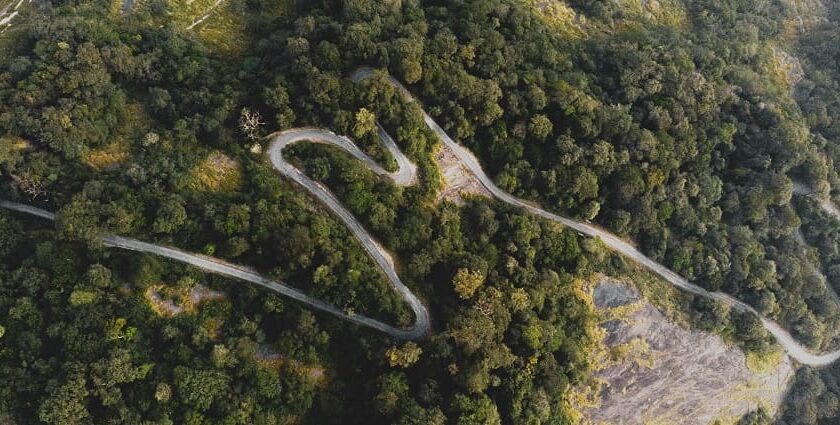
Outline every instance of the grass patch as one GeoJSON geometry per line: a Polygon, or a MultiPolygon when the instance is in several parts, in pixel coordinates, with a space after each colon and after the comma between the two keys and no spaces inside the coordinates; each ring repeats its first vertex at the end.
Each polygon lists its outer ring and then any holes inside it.
{"type": "Polygon", "coordinates": [[[577,302],[583,303],[592,315],[600,320],[592,321],[592,326],[586,329],[590,342],[589,347],[582,347],[582,349],[589,353],[589,367],[588,374],[577,385],[570,387],[565,396],[562,408],[570,419],[570,423],[583,423],[584,417],[583,412],[600,406],[602,389],[608,383],[604,379],[597,377],[596,373],[614,364],[613,355],[604,342],[607,332],[601,325],[603,319],[602,312],[595,307],[593,296],[594,288],[602,277],[598,274],[594,274],[587,280],[576,279],[574,283],[574,294],[577,302]]]}
{"type": "Polygon", "coordinates": [[[625,343],[615,346],[611,351],[612,360],[616,363],[620,363],[631,362],[640,367],[651,369],[655,366],[658,355],[652,350],[647,341],[637,337],[625,343]]]}
{"type": "Polygon", "coordinates": [[[677,0],[621,0],[621,7],[632,14],[660,25],[676,28],[686,28],[687,21],[687,14],[681,2],[677,0]]]}
{"type": "Polygon", "coordinates": [[[586,39],[589,35],[602,31],[611,32],[615,30],[629,27],[633,28],[635,24],[650,23],[680,29],[687,29],[689,25],[688,15],[680,0],[619,0],[618,2],[625,16],[618,21],[616,27],[606,27],[603,22],[596,20],[590,20],[584,15],[567,5],[565,1],[555,0],[527,0],[529,5],[536,15],[563,37],[574,39],[586,39]]]}
{"type": "Polygon", "coordinates": [[[196,20],[208,13],[214,13],[219,11],[225,4],[225,0],[220,4],[214,8],[214,5],[217,0],[168,0],[168,16],[174,23],[182,24],[185,28],[196,20]]]}
{"type": "Polygon", "coordinates": [[[679,289],[647,270],[640,269],[632,264],[633,271],[616,272],[612,271],[607,275],[613,276],[618,280],[635,286],[646,300],[659,310],[668,320],[686,328],[691,327],[692,318],[689,312],[692,310],[691,301],[692,295],[679,289]]]}
{"type": "Polygon", "coordinates": [[[566,37],[577,39],[585,38],[587,35],[585,28],[587,21],[586,17],[568,6],[565,2],[553,0],[530,0],[530,7],[535,11],[538,16],[542,17],[544,22],[548,24],[560,34],[566,37]]]}
{"type": "MultiPolygon", "coordinates": [[[[192,31],[201,42],[211,50],[223,56],[238,58],[244,56],[248,47],[253,42],[251,29],[254,19],[269,19],[287,15],[293,6],[292,0],[277,0],[267,3],[260,8],[258,16],[248,8],[245,0],[168,0],[165,15],[149,10],[150,4],[142,0],[135,0],[134,12],[124,13],[128,18],[135,20],[137,25],[148,26],[170,25],[192,31]]],[[[122,0],[112,0],[112,13],[120,14],[122,0]]]]}
{"type": "Polygon", "coordinates": [[[788,91],[792,91],[795,85],[799,83],[804,77],[804,71],[798,59],[784,51],[780,46],[771,46],[770,51],[773,59],[770,64],[769,74],[773,77],[774,82],[778,86],[787,88],[788,91]]]}
{"type": "Polygon", "coordinates": [[[29,8],[31,0],[0,0],[0,32],[14,25],[21,15],[25,15],[29,8]]]}
{"type": "Polygon", "coordinates": [[[782,360],[784,355],[783,351],[777,348],[766,353],[758,353],[751,351],[746,351],[746,366],[751,372],[758,373],[768,373],[775,370],[782,360]]]}
{"type": "MultiPolygon", "coordinates": [[[[209,13],[213,14],[223,9],[229,0],[224,0],[216,6],[216,0],[167,0],[162,14],[160,10],[154,10],[149,2],[142,0],[134,0],[133,9],[123,14],[139,26],[157,26],[170,25],[180,28],[186,28],[203,16],[209,13]]],[[[122,13],[122,0],[112,0],[110,7],[111,12],[118,15],[122,13]]]]}
{"type": "Polygon", "coordinates": [[[83,159],[84,163],[95,170],[100,171],[114,167],[125,161],[129,156],[129,147],[127,143],[121,140],[110,143],[104,148],[92,150],[87,153],[83,159]]]}
{"type": "Polygon", "coordinates": [[[29,150],[33,145],[27,140],[16,136],[8,135],[0,137],[0,152],[5,152],[18,154],[23,151],[29,150]]]}
{"type": "Polygon", "coordinates": [[[210,49],[227,56],[241,57],[245,54],[247,47],[250,43],[248,27],[248,20],[243,0],[226,0],[217,7],[207,19],[193,28],[197,35],[210,49]]]}
{"type": "Polygon", "coordinates": [[[242,186],[244,177],[240,164],[236,161],[219,151],[213,151],[201,162],[195,166],[190,172],[187,183],[190,188],[197,191],[204,192],[208,191],[215,192],[229,192],[239,190],[242,186]]]}
{"type": "Polygon", "coordinates": [[[82,158],[82,162],[96,171],[100,171],[116,167],[131,157],[132,141],[142,137],[149,125],[150,120],[143,107],[140,103],[133,102],[128,104],[120,112],[120,126],[110,142],[106,146],[91,150],[82,158]]]}
{"type": "MultiPolygon", "coordinates": [[[[613,256],[609,266],[602,270],[604,274],[636,287],[644,297],[671,322],[686,329],[696,329],[713,333],[721,337],[727,345],[738,347],[746,354],[754,352],[736,339],[734,334],[736,327],[733,317],[724,318],[721,323],[714,324],[704,323],[695,300],[701,297],[675,287],[654,273],[612,253],[613,256]]],[[[731,312],[731,307],[719,301],[711,301],[709,305],[716,304],[723,307],[728,316],[731,312]]],[[[767,331],[763,334],[773,342],[773,350],[778,350],[778,344],[767,331]]],[[[763,356],[767,353],[753,353],[758,356],[763,356]]]]}
{"type": "Polygon", "coordinates": [[[118,16],[122,14],[123,0],[111,0],[108,5],[108,11],[111,16],[118,16]]]}
{"type": "MultiPolygon", "coordinates": [[[[201,40],[211,49],[227,56],[238,57],[244,56],[247,48],[254,41],[251,37],[250,22],[252,12],[248,10],[245,0],[223,0],[204,21],[197,25],[193,29],[201,40]]],[[[267,3],[260,9],[260,14],[263,19],[284,16],[292,9],[294,3],[290,0],[277,0],[267,3]]],[[[195,16],[194,20],[206,15],[206,11],[195,16]]]]}

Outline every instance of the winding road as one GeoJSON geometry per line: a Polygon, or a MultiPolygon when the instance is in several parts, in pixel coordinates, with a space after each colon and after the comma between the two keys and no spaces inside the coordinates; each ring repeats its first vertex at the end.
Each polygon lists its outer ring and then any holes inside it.
{"type": "MultiPolygon", "coordinates": [[[[396,272],[391,256],[364,228],[328,189],[307,177],[284,158],[282,152],[287,145],[302,141],[328,144],[341,148],[367,165],[374,173],[391,178],[396,184],[405,186],[416,183],[416,168],[399,149],[391,138],[380,126],[378,130],[381,140],[397,161],[399,168],[397,172],[389,173],[362,151],[349,139],[324,129],[310,128],[291,129],[270,135],[271,143],[267,152],[274,167],[283,175],[295,181],[317,198],[347,225],[372,258],[382,269],[391,286],[405,299],[415,313],[416,321],[409,329],[399,329],[366,316],[349,313],[284,284],[266,278],[250,269],[215,259],[137,240],[113,235],[104,236],[103,241],[106,246],[158,255],[189,264],[210,272],[253,283],[287,296],[319,310],[332,314],[342,319],[378,330],[398,339],[416,339],[428,333],[430,326],[428,311],[422,303],[402,282],[396,272]]],[[[738,311],[752,313],[759,317],[761,322],[792,358],[805,365],[822,366],[830,364],[840,358],[840,350],[824,354],[815,354],[797,342],[789,333],[776,323],[760,315],[754,308],[727,294],[708,291],[692,283],[643,254],[630,244],[605,230],[546,211],[532,203],[516,197],[500,189],[484,171],[473,154],[450,138],[442,128],[424,111],[424,121],[491,194],[501,201],[525,209],[531,213],[571,228],[583,234],[599,239],[608,247],[649,269],[677,287],[694,294],[723,302],[738,311]]],[[[1,207],[51,220],[55,216],[50,212],[19,203],[0,200],[1,207]]],[[[351,77],[355,83],[374,75],[374,69],[365,67],[357,70],[351,77]]],[[[390,84],[411,101],[416,101],[409,91],[398,81],[391,77],[387,77],[390,84]]]]}
{"type": "MultiPolygon", "coordinates": [[[[101,238],[104,246],[157,255],[188,264],[209,272],[255,284],[289,297],[318,310],[332,314],[344,320],[381,331],[395,338],[402,339],[416,339],[426,333],[429,327],[428,315],[424,307],[417,301],[416,305],[420,306],[421,312],[417,316],[416,324],[408,329],[398,329],[374,319],[359,315],[346,312],[319,299],[309,296],[294,288],[264,277],[255,271],[243,266],[228,263],[222,260],[191,253],[173,248],[145,242],[135,239],[112,235],[106,235],[101,238]]],[[[51,220],[55,220],[55,215],[47,211],[27,205],[0,199],[0,207],[51,220]]],[[[413,300],[417,299],[412,294],[408,292],[413,300]]]]}

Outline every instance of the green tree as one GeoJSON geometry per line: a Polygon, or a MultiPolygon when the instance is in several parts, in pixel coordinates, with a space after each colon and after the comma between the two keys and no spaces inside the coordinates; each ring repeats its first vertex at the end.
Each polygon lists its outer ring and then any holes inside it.
{"type": "Polygon", "coordinates": [[[58,212],[56,218],[56,227],[59,234],[63,239],[87,242],[95,245],[99,243],[99,218],[98,214],[99,208],[98,204],[85,198],[80,196],[75,198],[58,212]]]}
{"type": "Polygon", "coordinates": [[[392,414],[398,407],[400,400],[404,399],[409,389],[407,379],[404,373],[400,372],[392,372],[381,376],[378,380],[378,392],[374,399],[374,405],[378,412],[384,415],[392,414]]]}
{"type": "Polygon", "coordinates": [[[202,411],[208,410],[213,402],[226,394],[229,388],[230,377],[221,371],[215,370],[205,370],[193,369],[180,366],[175,368],[174,373],[174,382],[177,393],[183,402],[202,411]]]}
{"type": "Polygon", "coordinates": [[[467,269],[460,268],[453,279],[453,285],[455,291],[461,299],[468,299],[472,297],[475,292],[484,282],[485,277],[480,271],[471,271],[467,269]]]}
{"type": "Polygon", "coordinates": [[[132,360],[131,355],[127,349],[114,349],[108,358],[97,361],[91,365],[91,376],[94,387],[103,405],[107,406],[115,404],[122,400],[122,391],[118,385],[134,382],[139,379],[144,379],[152,365],[134,366],[132,360]]]}
{"type": "Polygon", "coordinates": [[[250,217],[251,209],[249,205],[245,204],[237,204],[229,207],[224,222],[221,224],[217,224],[217,228],[223,231],[226,235],[231,236],[235,234],[242,234],[248,231],[250,227],[250,217]]]}
{"type": "Polygon", "coordinates": [[[455,423],[458,425],[501,425],[501,419],[496,405],[485,395],[481,395],[474,397],[467,396],[462,394],[457,394],[454,398],[452,404],[453,411],[455,412],[455,423]]]}
{"type": "Polygon", "coordinates": [[[71,292],[68,300],[71,306],[79,306],[94,303],[98,297],[98,293],[91,291],[78,290],[78,289],[71,292]]]}
{"type": "Polygon", "coordinates": [[[74,425],[83,423],[90,415],[85,405],[85,399],[88,395],[88,391],[86,387],[86,380],[83,373],[75,372],[68,376],[66,381],[53,391],[49,392],[49,396],[42,402],[38,410],[38,418],[42,421],[50,424],[63,425],[74,425]]]}
{"type": "Polygon", "coordinates": [[[553,128],[553,124],[547,116],[543,114],[538,114],[531,118],[528,124],[528,129],[531,135],[540,140],[544,140],[552,132],[553,128]]]}
{"type": "Polygon", "coordinates": [[[184,201],[181,197],[174,195],[166,199],[161,206],[157,209],[156,217],[152,226],[152,230],[156,233],[163,233],[170,234],[175,232],[183,226],[187,219],[187,214],[184,201]]]}
{"type": "Polygon", "coordinates": [[[771,422],[771,418],[763,407],[759,407],[758,409],[749,413],[742,418],[738,421],[737,425],[769,425],[771,422]]]}
{"type": "Polygon", "coordinates": [[[7,217],[4,213],[0,213],[0,257],[4,257],[11,252],[18,242],[21,229],[17,222],[7,217]]]}
{"type": "Polygon", "coordinates": [[[353,128],[353,134],[355,138],[360,139],[366,135],[373,134],[376,130],[376,118],[374,113],[365,108],[360,108],[356,113],[353,128]]]}
{"type": "Polygon", "coordinates": [[[402,347],[398,348],[394,346],[387,350],[386,354],[389,364],[393,367],[398,366],[403,368],[407,368],[411,366],[419,360],[422,350],[416,343],[410,341],[405,343],[402,347]]]}
{"type": "Polygon", "coordinates": [[[171,387],[166,383],[162,382],[157,384],[154,396],[156,400],[162,403],[165,403],[169,401],[171,397],[171,387]]]}
{"type": "Polygon", "coordinates": [[[110,270],[102,264],[93,264],[88,269],[86,275],[88,284],[93,287],[100,288],[106,288],[112,285],[112,275],[110,270]]]}

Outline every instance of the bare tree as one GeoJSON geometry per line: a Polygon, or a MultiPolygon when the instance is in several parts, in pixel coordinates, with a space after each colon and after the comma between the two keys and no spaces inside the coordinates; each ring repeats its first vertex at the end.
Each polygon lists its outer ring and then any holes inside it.
{"type": "Polygon", "coordinates": [[[255,140],[259,138],[259,130],[261,126],[265,124],[262,120],[262,118],[259,112],[254,112],[246,107],[241,110],[239,122],[240,129],[251,141],[255,140]]]}

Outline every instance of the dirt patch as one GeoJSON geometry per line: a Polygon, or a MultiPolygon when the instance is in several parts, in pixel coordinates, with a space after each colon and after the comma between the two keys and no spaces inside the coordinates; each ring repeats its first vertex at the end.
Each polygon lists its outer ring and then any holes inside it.
{"type": "Polygon", "coordinates": [[[587,422],[597,424],[627,424],[678,423],[688,425],[705,425],[717,419],[728,420],[739,417],[762,405],[772,413],[778,408],[794,371],[789,357],[779,354],[775,361],[764,365],[761,369],[748,367],[748,360],[740,349],[727,346],[719,336],[706,332],[685,329],[667,320],[662,313],[641,297],[636,289],[617,281],[602,278],[593,291],[594,304],[604,318],[602,326],[605,331],[603,342],[607,354],[605,367],[597,372],[593,404],[581,410],[587,422]]]}
{"type": "Polygon", "coordinates": [[[150,286],[145,292],[144,296],[154,312],[163,317],[171,317],[186,313],[192,313],[198,305],[205,301],[215,300],[224,298],[224,294],[213,290],[202,285],[195,285],[190,291],[179,291],[168,288],[162,284],[150,286]]]}
{"type": "Polygon", "coordinates": [[[490,198],[491,195],[471,172],[462,164],[449,147],[444,144],[440,144],[438,151],[434,154],[434,159],[439,169],[444,182],[444,186],[437,197],[437,201],[445,200],[453,202],[458,205],[463,205],[465,196],[482,196],[490,198]]]}

